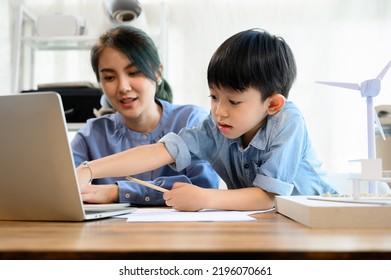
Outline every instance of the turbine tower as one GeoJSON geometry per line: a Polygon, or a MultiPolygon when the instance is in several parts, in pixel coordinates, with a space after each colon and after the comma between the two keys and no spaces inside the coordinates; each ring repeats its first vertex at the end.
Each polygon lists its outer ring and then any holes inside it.
{"type": "MultiPolygon", "coordinates": [[[[391,66],[391,60],[388,63],[376,78],[366,80],[360,83],[329,82],[325,81],[315,81],[321,84],[356,90],[360,92],[362,97],[366,98],[367,108],[367,131],[368,159],[376,159],[375,132],[375,124],[385,141],[385,136],[379,120],[374,108],[373,102],[373,98],[379,95],[381,87],[381,81],[391,66]]],[[[369,181],[369,193],[377,193],[376,186],[374,181],[369,181]]]]}

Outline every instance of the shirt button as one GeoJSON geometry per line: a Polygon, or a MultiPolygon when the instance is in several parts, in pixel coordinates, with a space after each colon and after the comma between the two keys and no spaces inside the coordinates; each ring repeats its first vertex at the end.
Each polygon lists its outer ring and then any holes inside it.
{"type": "Polygon", "coordinates": [[[126,193],[125,196],[125,198],[129,199],[131,195],[129,194],[131,193],[126,193]]]}
{"type": "Polygon", "coordinates": [[[249,164],[245,164],[244,167],[246,169],[250,168],[249,167],[249,164]]]}
{"type": "Polygon", "coordinates": [[[150,197],[148,196],[146,196],[145,199],[146,202],[149,202],[150,201],[150,197]]]}

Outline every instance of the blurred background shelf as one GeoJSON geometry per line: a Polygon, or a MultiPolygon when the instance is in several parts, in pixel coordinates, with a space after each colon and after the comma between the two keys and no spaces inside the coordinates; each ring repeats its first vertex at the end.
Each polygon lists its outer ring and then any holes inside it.
{"type": "Polygon", "coordinates": [[[30,37],[23,37],[22,39],[24,43],[37,50],[90,50],[98,38],[89,36],[78,36],[56,37],[44,37],[32,36],[30,37]]]}
{"type": "MultiPolygon", "coordinates": [[[[45,69],[49,73],[62,68],[74,68],[80,71],[87,68],[90,73],[90,67],[84,67],[86,63],[89,63],[89,52],[98,39],[98,37],[106,31],[102,29],[98,34],[90,35],[85,33],[85,25],[88,26],[88,22],[76,29],[75,33],[65,32],[73,29],[66,25],[62,24],[53,29],[58,29],[61,31],[53,35],[51,28],[46,28],[45,33],[39,31],[37,26],[47,26],[46,22],[40,25],[38,23],[40,18],[46,15],[37,15],[24,4],[20,4],[16,10],[15,19],[14,50],[12,60],[12,92],[16,93],[26,90],[35,90],[38,84],[42,83],[42,76],[41,69],[45,69]],[[46,51],[44,60],[39,52],[46,51]],[[59,63],[55,61],[54,57],[63,61],[59,63]],[[70,29],[64,31],[65,25],[70,29]],[[72,60],[67,59],[72,56],[72,60]],[[39,78],[37,74],[41,74],[39,78]]],[[[134,23],[130,22],[122,23],[111,23],[112,27],[121,24],[126,24],[133,25],[147,32],[154,41],[158,49],[163,65],[166,65],[167,55],[167,10],[165,2],[156,2],[150,3],[147,1],[142,7],[142,12],[138,18],[134,19],[134,23]],[[156,25],[149,25],[143,13],[148,14],[148,19],[154,19],[156,25]]],[[[55,77],[48,75],[44,83],[64,82],[64,75],[60,74],[55,77]]],[[[139,2],[130,0],[128,2],[138,3],[139,2]]],[[[63,15],[66,16],[74,16],[76,19],[76,15],[63,15]]],[[[82,74],[88,75],[85,70],[82,74]]],[[[58,14],[52,15],[45,16],[54,16],[58,14]]]]}

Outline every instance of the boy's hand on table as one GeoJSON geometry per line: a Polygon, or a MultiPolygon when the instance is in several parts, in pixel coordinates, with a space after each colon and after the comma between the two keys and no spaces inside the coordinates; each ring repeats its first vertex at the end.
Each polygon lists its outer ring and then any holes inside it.
{"type": "Polygon", "coordinates": [[[163,197],[165,200],[167,206],[170,206],[177,210],[182,211],[198,211],[205,208],[205,202],[207,198],[207,189],[202,188],[188,183],[179,182],[175,183],[170,191],[164,193],[163,197]]]}

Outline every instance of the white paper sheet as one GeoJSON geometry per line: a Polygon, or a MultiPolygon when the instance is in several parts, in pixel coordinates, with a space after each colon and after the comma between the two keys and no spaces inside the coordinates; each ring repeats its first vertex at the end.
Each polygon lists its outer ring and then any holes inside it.
{"type": "Polygon", "coordinates": [[[177,211],[173,209],[169,208],[139,208],[133,213],[128,215],[124,215],[121,217],[127,218],[127,222],[194,222],[201,221],[205,222],[220,221],[252,221],[256,220],[255,218],[248,216],[256,213],[261,213],[265,212],[274,211],[274,209],[263,211],[227,211],[211,210],[209,209],[196,212],[185,212],[177,211]]]}

